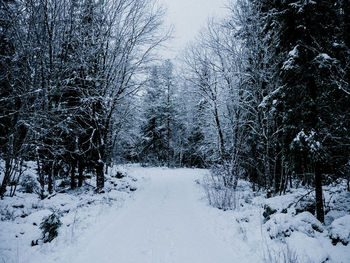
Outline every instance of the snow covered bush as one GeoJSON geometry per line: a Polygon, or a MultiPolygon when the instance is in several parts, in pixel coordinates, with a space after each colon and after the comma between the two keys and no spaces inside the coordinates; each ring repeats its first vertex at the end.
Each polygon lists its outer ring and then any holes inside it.
{"type": "Polygon", "coordinates": [[[315,214],[315,200],[313,198],[309,197],[310,198],[305,198],[297,203],[295,207],[296,213],[298,214],[306,211],[312,213],[310,214],[315,214]]]}
{"type": "Polygon", "coordinates": [[[297,253],[291,249],[288,245],[289,244],[282,244],[282,245],[274,247],[269,247],[268,245],[264,246],[263,251],[263,258],[265,263],[282,263],[280,262],[287,263],[295,263],[302,262],[298,260],[298,258],[297,253]]]}
{"type": "Polygon", "coordinates": [[[21,180],[20,184],[22,187],[25,193],[39,193],[40,191],[40,187],[38,182],[34,176],[30,174],[24,174],[21,180]]]}
{"type": "Polygon", "coordinates": [[[236,192],[232,186],[228,186],[225,182],[226,178],[225,177],[225,173],[220,172],[220,170],[213,169],[212,171],[203,178],[203,185],[210,205],[218,208],[223,210],[227,210],[232,209],[236,207],[236,192]]]}
{"type": "Polygon", "coordinates": [[[271,206],[265,205],[264,206],[264,210],[263,215],[264,219],[264,223],[267,222],[270,218],[270,216],[277,212],[277,210],[270,207],[271,206]]]}
{"type": "Polygon", "coordinates": [[[298,231],[305,233],[309,236],[313,237],[316,230],[318,232],[323,232],[324,228],[321,222],[316,219],[310,212],[304,212],[299,214],[294,217],[295,225],[295,229],[298,231]]]}
{"type": "Polygon", "coordinates": [[[42,230],[43,240],[46,244],[46,242],[51,242],[58,234],[57,230],[62,224],[59,217],[56,213],[52,213],[52,214],[46,217],[44,217],[42,222],[40,225],[40,229],[42,230]]]}
{"type": "Polygon", "coordinates": [[[340,242],[344,245],[347,245],[350,241],[350,215],[346,215],[333,221],[330,227],[330,238],[332,239],[332,243],[335,245],[340,242]]]}
{"type": "Polygon", "coordinates": [[[323,232],[323,226],[311,213],[307,212],[303,212],[293,217],[291,214],[280,214],[282,213],[272,215],[270,220],[265,223],[265,225],[271,239],[282,238],[289,237],[294,231],[298,231],[303,233],[311,237],[315,237],[315,231],[319,232],[323,232]]]}

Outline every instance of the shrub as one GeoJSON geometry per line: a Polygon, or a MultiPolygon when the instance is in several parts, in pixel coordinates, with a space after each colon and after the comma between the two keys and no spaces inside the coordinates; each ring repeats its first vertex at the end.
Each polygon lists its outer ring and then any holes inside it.
{"type": "Polygon", "coordinates": [[[329,235],[332,240],[333,245],[335,245],[339,242],[340,242],[344,245],[348,245],[350,241],[350,215],[346,215],[333,221],[330,227],[330,233],[329,235]]]}
{"type": "Polygon", "coordinates": [[[60,220],[58,215],[56,213],[52,213],[52,214],[46,217],[44,217],[42,222],[40,225],[40,229],[42,230],[43,240],[46,244],[46,242],[51,242],[58,234],[57,230],[62,224],[60,220]]]}
{"type": "Polygon", "coordinates": [[[315,213],[315,202],[313,198],[309,197],[310,198],[305,198],[299,202],[298,203],[295,207],[296,211],[296,215],[297,214],[304,212],[309,212],[314,215],[315,213]]]}
{"type": "Polygon", "coordinates": [[[277,210],[270,207],[271,206],[265,205],[264,206],[264,213],[263,211],[264,223],[266,223],[270,218],[270,216],[277,212],[277,210]]]}
{"type": "Polygon", "coordinates": [[[39,193],[40,191],[40,187],[38,182],[34,176],[29,174],[24,174],[21,180],[21,182],[20,184],[25,192],[28,193],[39,193]]]}
{"type": "Polygon", "coordinates": [[[216,168],[212,169],[210,173],[204,177],[203,184],[210,206],[211,205],[220,209],[224,210],[235,209],[237,201],[236,192],[232,185],[227,185],[227,172],[221,168],[216,168]]]}
{"type": "Polygon", "coordinates": [[[282,240],[285,238],[291,236],[292,232],[297,231],[305,234],[310,237],[315,237],[315,232],[323,232],[323,226],[310,212],[304,212],[293,217],[291,214],[284,214],[278,213],[271,216],[271,220],[267,221],[265,225],[271,239],[275,239],[278,238],[282,240]]]}
{"type": "Polygon", "coordinates": [[[285,245],[279,246],[274,248],[267,246],[269,245],[264,246],[263,256],[264,262],[269,263],[282,263],[280,262],[287,263],[295,263],[302,262],[298,260],[298,257],[295,251],[291,250],[289,246],[287,244],[285,245]]]}

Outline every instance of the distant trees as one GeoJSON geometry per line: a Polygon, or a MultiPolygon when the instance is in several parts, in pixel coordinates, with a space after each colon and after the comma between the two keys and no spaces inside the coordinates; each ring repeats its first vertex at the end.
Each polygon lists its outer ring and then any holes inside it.
{"type": "Polygon", "coordinates": [[[143,102],[144,106],[144,121],[141,127],[141,134],[142,138],[140,143],[142,148],[141,153],[141,159],[147,162],[158,164],[165,164],[167,161],[167,127],[166,104],[165,87],[161,81],[160,73],[158,67],[154,66],[150,72],[149,85],[146,91],[145,98],[143,102]]]}
{"type": "Polygon", "coordinates": [[[172,61],[166,60],[161,66],[156,65],[151,67],[145,91],[142,102],[142,113],[140,129],[140,139],[139,143],[140,147],[139,157],[142,162],[147,163],[161,165],[166,165],[169,167],[176,165],[181,165],[183,157],[183,150],[184,130],[178,110],[179,102],[178,94],[179,89],[176,85],[172,61]]]}

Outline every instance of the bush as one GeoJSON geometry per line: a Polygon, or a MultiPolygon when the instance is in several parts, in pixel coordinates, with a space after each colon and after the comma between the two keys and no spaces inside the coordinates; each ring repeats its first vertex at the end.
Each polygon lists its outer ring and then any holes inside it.
{"type": "Polygon", "coordinates": [[[52,213],[52,214],[46,217],[44,217],[42,223],[40,224],[40,228],[42,231],[43,238],[42,238],[45,243],[47,242],[51,242],[58,234],[57,230],[62,224],[60,220],[58,215],[56,213],[52,213]]]}
{"type": "Polygon", "coordinates": [[[274,209],[267,205],[264,205],[264,213],[263,211],[264,223],[265,223],[269,220],[271,215],[275,214],[277,211],[278,210],[274,209]]]}
{"type": "Polygon", "coordinates": [[[227,186],[225,182],[227,180],[226,175],[227,177],[227,172],[221,168],[213,168],[209,174],[205,176],[203,182],[203,186],[206,192],[209,204],[220,209],[224,210],[235,209],[237,201],[235,189],[231,186],[227,186]]]}
{"type": "Polygon", "coordinates": [[[330,233],[329,235],[332,240],[333,245],[335,245],[339,242],[340,242],[344,245],[348,245],[350,241],[350,215],[346,215],[333,221],[330,227],[330,233]]]}
{"type": "Polygon", "coordinates": [[[323,226],[311,213],[307,212],[303,212],[303,213],[293,216],[289,214],[284,214],[278,213],[271,216],[271,220],[267,221],[265,225],[271,239],[277,239],[275,238],[283,239],[290,236],[292,232],[297,231],[305,234],[310,237],[315,237],[315,232],[323,232],[323,226]]]}
{"type": "Polygon", "coordinates": [[[21,180],[20,186],[21,185],[24,191],[24,192],[29,193],[39,193],[40,191],[40,187],[38,182],[34,176],[29,174],[24,174],[21,180]]]}
{"type": "Polygon", "coordinates": [[[308,212],[314,215],[315,215],[315,202],[313,198],[309,197],[310,198],[305,198],[298,203],[295,208],[296,210],[296,214],[298,214],[304,212],[308,212]]]}
{"type": "Polygon", "coordinates": [[[291,250],[289,246],[287,244],[274,248],[268,246],[264,247],[264,254],[263,256],[264,262],[269,263],[282,263],[280,262],[287,263],[295,263],[302,262],[298,260],[298,257],[295,251],[291,250]]]}

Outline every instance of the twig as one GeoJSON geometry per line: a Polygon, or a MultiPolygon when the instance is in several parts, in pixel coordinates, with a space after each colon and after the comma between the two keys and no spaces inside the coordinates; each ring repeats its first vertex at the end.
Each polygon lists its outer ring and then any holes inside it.
{"type": "Polygon", "coordinates": [[[305,197],[311,193],[315,191],[313,190],[310,191],[304,195],[299,198],[296,202],[289,204],[290,205],[286,208],[290,208],[293,204],[296,206],[298,202],[299,202],[305,197]]]}

